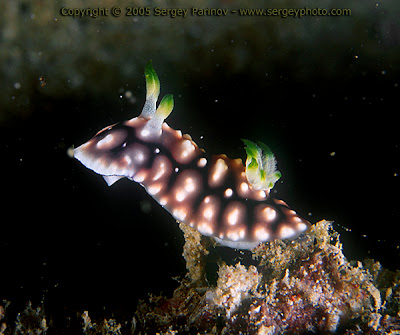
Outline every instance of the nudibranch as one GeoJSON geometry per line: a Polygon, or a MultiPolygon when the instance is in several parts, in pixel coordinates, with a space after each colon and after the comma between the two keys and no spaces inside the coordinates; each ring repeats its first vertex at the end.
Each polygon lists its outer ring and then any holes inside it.
{"type": "Polygon", "coordinates": [[[174,102],[172,95],[166,95],[156,109],[157,102],[160,91],[160,83],[150,61],[145,68],[146,88],[146,100],[141,114],[127,121],[109,126],[98,132],[92,139],[75,149],[70,149],[69,154],[77,159],[88,168],[101,175],[110,186],[120,179],[125,177],[142,185],[150,195],[176,219],[198,230],[201,234],[212,237],[223,246],[240,249],[252,249],[263,242],[279,239],[294,239],[308,229],[309,222],[301,218],[284,201],[275,199],[270,196],[270,190],[281,175],[276,169],[276,160],[270,149],[266,145],[245,140],[247,158],[245,167],[240,159],[229,159],[225,154],[208,156],[187,134],[182,135],[181,131],[173,129],[164,121],[172,111],[174,102]]]}

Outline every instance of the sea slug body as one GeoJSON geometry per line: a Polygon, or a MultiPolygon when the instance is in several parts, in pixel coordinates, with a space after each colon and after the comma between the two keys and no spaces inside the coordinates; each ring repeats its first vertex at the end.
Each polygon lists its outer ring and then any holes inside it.
{"type": "Polygon", "coordinates": [[[201,234],[213,237],[222,245],[240,249],[251,249],[264,242],[276,239],[294,239],[308,229],[309,223],[303,219],[283,201],[272,198],[268,193],[280,176],[280,172],[275,170],[276,162],[272,152],[263,144],[245,140],[247,156],[246,168],[240,159],[230,159],[225,155],[209,155],[199,148],[189,135],[182,135],[181,131],[173,129],[164,122],[173,109],[173,95],[166,95],[156,109],[160,86],[158,78],[151,64],[149,62],[145,69],[147,96],[146,101],[141,114],[137,117],[105,128],[96,134],[92,139],[75,149],[70,149],[70,154],[88,168],[103,176],[109,186],[124,177],[141,184],[151,196],[177,220],[197,229],[201,234]]]}

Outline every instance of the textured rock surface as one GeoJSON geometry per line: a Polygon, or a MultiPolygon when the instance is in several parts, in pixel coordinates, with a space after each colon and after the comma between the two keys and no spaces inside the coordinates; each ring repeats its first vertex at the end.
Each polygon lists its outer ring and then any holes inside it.
{"type": "MultiPolygon", "coordinates": [[[[150,295],[149,300],[139,302],[134,317],[91,318],[88,311],[78,314],[79,318],[69,318],[67,328],[77,334],[77,326],[83,334],[190,334],[194,333],[207,334],[295,334],[308,333],[373,334],[396,334],[400,333],[399,302],[399,273],[383,269],[379,263],[372,260],[350,264],[343,254],[339,236],[328,221],[321,221],[311,227],[311,231],[296,241],[277,241],[261,245],[253,251],[253,265],[238,264],[230,265],[220,261],[216,285],[207,282],[207,253],[214,247],[212,243],[206,243],[207,238],[196,238],[196,232],[184,227],[187,248],[192,246],[192,252],[185,251],[184,255],[188,270],[186,278],[181,281],[171,297],[150,295]]],[[[17,314],[15,323],[9,315],[10,303],[4,300],[0,308],[0,334],[45,334],[53,327],[42,307],[33,308],[30,302],[25,309],[17,314]]]]}
{"type": "Polygon", "coordinates": [[[378,263],[369,262],[369,267],[375,272],[374,276],[359,262],[352,266],[344,256],[338,234],[333,230],[330,222],[322,221],[312,226],[310,233],[295,241],[277,241],[261,245],[253,251],[253,257],[260,263],[256,266],[252,265],[247,267],[239,263],[234,266],[220,265],[216,287],[201,286],[188,280],[182,282],[171,299],[163,297],[152,297],[149,303],[140,302],[136,316],[139,330],[147,332],[197,332],[212,334],[242,333],[247,334],[296,334],[308,332],[343,333],[350,334],[383,332],[400,329],[397,306],[387,314],[384,306],[393,300],[391,288],[396,287],[396,275],[388,274],[390,287],[383,299],[374,279],[381,270],[378,263]]]}

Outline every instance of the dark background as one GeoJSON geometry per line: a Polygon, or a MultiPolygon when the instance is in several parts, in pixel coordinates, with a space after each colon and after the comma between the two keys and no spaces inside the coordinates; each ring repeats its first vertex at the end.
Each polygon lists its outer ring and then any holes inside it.
{"type": "MultiPolygon", "coordinates": [[[[351,17],[268,18],[231,16],[215,17],[161,18],[157,17],[81,18],[61,17],[60,7],[111,7],[115,4],[107,1],[93,3],[52,1],[30,2],[16,1],[1,5],[1,23],[0,144],[2,187],[0,245],[1,264],[0,299],[10,300],[15,311],[23,309],[28,301],[45,307],[54,322],[66,323],[65,315],[88,310],[109,315],[117,310],[131,318],[139,298],[146,299],[148,293],[171,294],[177,284],[173,277],[185,275],[185,265],[182,255],[183,237],[175,221],[137,184],[123,179],[109,189],[103,179],[66,155],[67,147],[80,145],[105,126],[137,116],[145,100],[144,66],[151,58],[161,82],[161,95],[173,93],[176,106],[167,121],[169,125],[191,135],[196,143],[210,153],[225,153],[229,157],[246,159],[241,138],[264,141],[274,152],[283,176],[274,189],[273,196],[283,199],[300,214],[313,223],[323,219],[334,221],[334,228],[340,232],[346,257],[357,260],[373,258],[389,269],[398,269],[400,257],[398,231],[400,222],[399,203],[400,154],[398,124],[400,34],[399,7],[396,1],[324,1],[260,2],[259,7],[286,8],[316,7],[325,8],[351,8],[351,17]]],[[[204,1],[185,6],[176,1],[166,2],[148,1],[149,7],[182,8],[250,8],[247,1],[204,1]]],[[[130,6],[143,4],[129,1],[130,6]]]]}

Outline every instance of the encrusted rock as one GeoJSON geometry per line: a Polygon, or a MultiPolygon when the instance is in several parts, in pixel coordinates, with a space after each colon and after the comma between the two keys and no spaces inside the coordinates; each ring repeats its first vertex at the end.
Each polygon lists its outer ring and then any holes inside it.
{"type": "Polygon", "coordinates": [[[312,226],[308,234],[295,241],[276,241],[260,245],[253,252],[252,257],[258,264],[249,266],[239,263],[235,265],[220,264],[216,286],[211,288],[202,281],[193,281],[205,266],[207,252],[200,243],[196,248],[193,243],[197,240],[185,233],[185,238],[191,237],[185,248],[191,245],[190,253],[186,248],[185,258],[192,281],[183,281],[171,299],[160,297],[152,298],[149,303],[141,302],[136,315],[142,331],[149,333],[154,331],[165,333],[173,331],[184,332],[198,332],[202,334],[229,334],[233,333],[254,334],[297,334],[307,332],[318,332],[333,333],[337,331],[347,334],[376,334],[389,329],[394,335],[400,328],[398,316],[383,315],[383,308],[392,294],[393,286],[388,288],[383,298],[376,284],[376,277],[381,269],[376,263],[370,262],[369,266],[374,276],[358,261],[354,267],[343,255],[338,233],[333,230],[331,222],[322,221],[312,226]]]}

